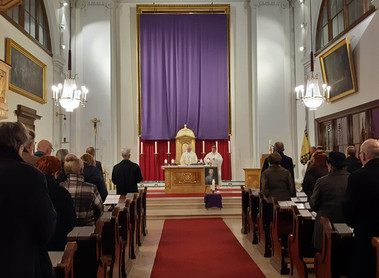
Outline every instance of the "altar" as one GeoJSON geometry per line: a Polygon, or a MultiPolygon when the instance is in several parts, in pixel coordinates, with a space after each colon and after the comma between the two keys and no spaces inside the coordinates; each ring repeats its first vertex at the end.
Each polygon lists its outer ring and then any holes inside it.
{"type": "Polygon", "coordinates": [[[210,193],[210,186],[205,184],[205,174],[206,170],[213,167],[202,165],[178,166],[162,166],[163,171],[164,169],[165,191],[166,194],[173,194],[200,193],[210,193]]]}

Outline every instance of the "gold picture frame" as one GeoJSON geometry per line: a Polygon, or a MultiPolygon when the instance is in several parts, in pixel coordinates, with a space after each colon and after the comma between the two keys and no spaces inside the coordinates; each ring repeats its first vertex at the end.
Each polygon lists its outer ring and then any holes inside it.
{"type": "Polygon", "coordinates": [[[352,55],[350,45],[350,38],[345,38],[330,49],[320,56],[320,61],[321,67],[324,83],[331,87],[330,92],[328,97],[327,95],[327,101],[331,102],[346,96],[353,93],[357,92],[357,84],[356,77],[352,55]]]}
{"type": "Polygon", "coordinates": [[[5,62],[0,59],[0,119],[7,119],[8,117],[8,96],[9,80],[9,76],[11,68],[11,66],[5,62]]]}
{"type": "Polygon", "coordinates": [[[46,103],[46,65],[10,38],[6,38],[6,43],[7,47],[6,54],[6,62],[12,66],[10,74],[10,80],[9,89],[24,96],[41,103],[46,103]]]}

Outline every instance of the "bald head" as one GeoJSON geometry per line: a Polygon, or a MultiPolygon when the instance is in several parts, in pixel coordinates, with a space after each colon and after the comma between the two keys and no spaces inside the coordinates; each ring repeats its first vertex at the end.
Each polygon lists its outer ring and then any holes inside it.
{"type": "Polygon", "coordinates": [[[363,166],[364,165],[371,160],[378,158],[379,158],[379,144],[378,140],[374,139],[367,139],[366,141],[362,143],[361,147],[360,158],[362,162],[363,166]]]}
{"type": "Polygon", "coordinates": [[[280,153],[283,153],[284,151],[284,146],[283,142],[276,142],[274,145],[274,150],[280,153]]]}
{"type": "Polygon", "coordinates": [[[95,149],[93,147],[89,147],[86,149],[86,153],[92,155],[94,158],[95,156],[95,149]]]}
{"type": "Polygon", "coordinates": [[[52,144],[47,140],[44,139],[40,141],[37,146],[37,151],[40,151],[46,153],[47,155],[51,155],[51,153],[53,149],[52,144]]]}

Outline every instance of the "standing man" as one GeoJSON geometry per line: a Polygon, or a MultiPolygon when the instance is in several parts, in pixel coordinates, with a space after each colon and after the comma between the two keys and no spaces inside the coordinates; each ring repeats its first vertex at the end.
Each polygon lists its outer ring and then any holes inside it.
{"type": "Polygon", "coordinates": [[[362,168],[362,163],[356,156],[356,148],[353,146],[348,146],[346,150],[346,157],[347,155],[346,162],[345,161],[347,168],[346,170],[350,173],[361,168],[362,168]]]}
{"type": "Polygon", "coordinates": [[[189,144],[187,147],[187,151],[182,154],[180,161],[180,165],[189,165],[197,163],[198,161],[197,155],[193,152],[192,151],[192,146],[189,144]]]}
{"type": "Polygon", "coordinates": [[[216,167],[218,168],[218,172],[219,182],[221,185],[221,168],[223,161],[223,159],[219,152],[217,152],[217,148],[215,145],[211,147],[211,152],[206,155],[204,159],[205,163],[206,163],[214,167],[216,167]]]}
{"type": "MultiPolygon", "coordinates": [[[[94,147],[89,147],[86,149],[86,153],[89,154],[95,159],[96,154],[95,151],[94,147]]],[[[96,168],[100,170],[102,176],[103,176],[103,172],[102,165],[100,161],[95,160],[96,164],[96,168]]]]}
{"type": "MultiPolygon", "coordinates": [[[[281,163],[280,164],[283,168],[287,169],[290,173],[292,178],[293,184],[295,184],[294,179],[294,167],[292,158],[284,154],[284,146],[283,142],[276,142],[274,145],[274,151],[278,152],[282,159],[281,163]]],[[[269,160],[267,157],[264,162],[264,164],[262,168],[261,175],[269,166],[269,160]]],[[[296,189],[293,193],[293,196],[296,196],[296,189]]]]}
{"type": "Polygon", "coordinates": [[[121,153],[123,160],[113,167],[112,176],[112,181],[116,186],[116,190],[117,194],[121,195],[125,195],[128,193],[137,193],[138,191],[137,183],[141,182],[143,179],[139,165],[130,161],[130,156],[131,150],[128,148],[122,148],[121,153]]]}
{"type": "Polygon", "coordinates": [[[27,142],[28,138],[27,132],[23,124],[16,122],[0,122],[0,129],[0,217],[5,221],[2,225],[0,230],[1,246],[0,277],[45,277],[47,278],[54,277],[52,265],[47,252],[47,245],[51,237],[54,233],[56,222],[56,213],[50,198],[44,174],[31,165],[24,162],[21,157],[24,146],[27,142]]]}
{"type": "Polygon", "coordinates": [[[375,250],[371,243],[372,237],[379,235],[379,215],[377,205],[379,202],[379,144],[378,140],[372,139],[367,139],[361,146],[359,157],[362,161],[363,167],[350,174],[346,194],[346,202],[345,207],[347,224],[354,228],[353,267],[353,277],[375,277],[376,265],[376,259],[375,250]]]}
{"type": "Polygon", "coordinates": [[[44,139],[40,141],[37,146],[37,151],[33,154],[36,156],[41,157],[45,155],[51,155],[51,153],[53,150],[53,148],[52,143],[47,140],[44,139]]]}
{"type": "Polygon", "coordinates": [[[35,134],[34,131],[30,130],[28,132],[29,137],[27,142],[24,148],[22,155],[23,160],[27,163],[32,164],[30,165],[36,166],[36,163],[39,158],[38,156],[33,155],[34,151],[35,141],[34,143],[35,138],[35,134]]]}

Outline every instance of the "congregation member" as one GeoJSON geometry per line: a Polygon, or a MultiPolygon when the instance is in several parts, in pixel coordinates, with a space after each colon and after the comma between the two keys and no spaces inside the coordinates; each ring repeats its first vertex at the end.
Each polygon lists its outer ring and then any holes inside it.
{"type": "Polygon", "coordinates": [[[37,145],[37,151],[33,154],[36,156],[41,157],[45,155],[51,155],[51,153],[53,150],[52,143],[47,140],[43,139],[37,145]]]}
{"type": "Polygon", "coordinates": [[[328,174],[327,157],[326,152],[322,150],[317,150],[313,155],[313,157],[308,169],[305,174],[304,177],[303,181],[302,186],[303,191],[305,192],[309,200],[313,192],[314,186],[318,178],[319,178],[328,174]]]}
{"type": "MultiPolygon", "coordinates": [[[[89,154],[95,159],[96,155],[95,148],[93,147],[89,147],[86,149],[86,153],[89,154]]],[[[100,169],[101,175],[103,175],[103,171],[101,162],[96,160],[95,161],[95,165],[97,169],[98,167],[99,171],[100,169]]]]}
{"type": "Polygon", "coordinates": [[[207,164],[214,167],[217,167],[218,175],[218,179],[221,183],[221,168],[223,161],[223,159],[221,155],[217,150],[217,146],[215,145],[214,144],[211,148],[211,152],[210,152],[205,156],[204,161],[207,164]]]}
{"type": "Polygon", "coordinates": [[[97,188],[101,196],[102,201],[104,202],[108,194],[105,183],[104,178],[99,169],[95,166],[96,164],[95,160],[93,156],[87,153],[81,156],[81,158],[84,163],[83,176],[84,174],[84,181],[96,185],[97,188]]]}
{"type": "Polygon", "coordinates": [[[30,130],[28,130],[28,140],[24,148],[22,155],[23,160],[27,163],[31,164],[31,165],[35,166],[37,161],[39,158],[40,157],[36,156],[33,155],[35,144],[34,139],[35,141],[35,135],[34,131],[30,130]]]}
{"type": "Polygon", "coordinates": [[[69,153],[67,149],[58,149],[56,153],[56,157],[60,160],[62,168],[62,170],[60,174],[57,178],[57,182],[60,183],[67,180],[67,176],[64,171],[64,160],[65,158],[68,154],[69,153]]]}
{"type": "Polygon", "coordinates": [[[275,197],[279,201],[284,201],[291,200],[291,196],[294,194],[295,188],[290,172],[279,164],[282,162],[282,156],[277,152],[273,152],[268,158],[269,167],[262,173],[261,177],[262,191],[270,203],[271,201],[271,197],[275,197]]]}
{"type": "Polygon", "coordinates": [[[76,213],[76,226],[90,226],[94,225],[97,220],[102,214],[104,210],[104,206],[100,195],[95,185],[88,183],[84,181],[83,171],[84,165],[83,161],[77,157],[73,154],[68,154],[65,159],[64,169],[67,176],[67,181],[61,183],[60,185],[66,188],[69,192],[73,200],[76,213]]]}
{"type": "Polygon", "coordinates": [[[47,244],[54,232],[56,220],[56,213],[51,202],[48,191],[44,174],[32,166],[24,162],[21,157],[23,149],[28,140],[27,130],[22,123],[14,122],[0,122],[0,188],[1,192],[0,197],[0,216],[3,222],[0,230],[1,246],[0,277],[26,277],[31,278],[42,277],[47,278],[54,277],[52,266],[47,250],[47,244]]]}
{"type": "Polygon", "coordinates": [[[348,146],[346,150],[346,157],[347,155],[346,162],[346,170],[350,173],[354,172],[354,171],[359,169],[362,168],[362,163],[356,156],[356,148],[353,146],[348,146]]]}
{"type": "Polygon", "coordinates": [[[120,195],[125,195],[128,193],[138,193],[138,188],[137,183],[141,182],[143,179],[141,171],[139,165],[131,161],[130,160],[131,150],[128,148],[123,148],[121,151],[122,158],[123,158],[121,162],[114,166],[112,172],[112,181],[116,186],[116,193],[120,195]]]}
{"type": "Polygon", "coordinates": [[[63,251],[67,242],[67,234],[75,227],[76,215],[73,201],[69,192],[64,187],[60,186],[56,179],[59,175],[62,169],[61,161],[56,156],[42,156],[37,162],[36,167],[45,174],[50,197],[54,206],[54,208],[57,214],[57,221],[55,231],[48,245],[48,251],[63,251]]]}
{"type": "Polygon", "coordinates": [[[309,201],[311,209],[317,213],[317,214],[314,226],[313,241],[314,247],[319,253],[322,249],[323,239],[323,228],[320,219],[321,216],[328,217],[331,223],[342,223],[346,222],[343,206],[343,202],[345,198],[349,174],[348,172],[344,170],[346,156],[340,152],[330,152],[327,162],[329,173],[325,176],[321,177],[317,180],[312,194],[309,201]]]}
{"type": "Polygon", "coordinates": [[[375,277],[376,263],[376,253],[374,248],[371,244],[372,237],[379,236],[379,215],[378,211],[379,195],[379,142],[375,139],[367,139],[361,146],[359,157],[363,164],[363,168],[357,170],[350,174],[347,187],[345,208],[347,224],[354,228],[353,261],[353,277],[366,277],[368,278],[375,277]]]}
{"type": "Polygon", "coordinates": [[[199,161],[198,160],[196,153],[192,152],[192,146],[189,144],[187,147],[186,151],[183,153],[180,159],[180,165],[188,165],[195,164],[199,161]]]}
{"type": "MultiPolygon", "coordinates": [[[[284,154],[284,150],[285,150],[283,142],[277,142],[274,144],[273,151],[274,152],[276,152],[282,157],[280,165],[284,168],[288,170],[290,173],[294,184],[294,167],[292,158],[284,154]]],[[[269,167],[269,162],[268,158],[266,158],[263,165],[262,169],[261,174],[269,167]]],[[[296,194],[296,192],[293,193],[296,194]]]]}

